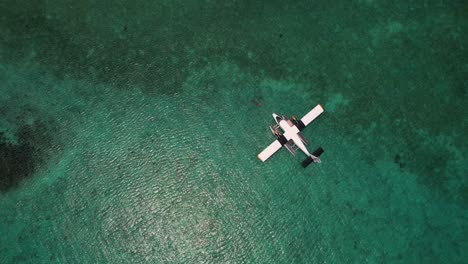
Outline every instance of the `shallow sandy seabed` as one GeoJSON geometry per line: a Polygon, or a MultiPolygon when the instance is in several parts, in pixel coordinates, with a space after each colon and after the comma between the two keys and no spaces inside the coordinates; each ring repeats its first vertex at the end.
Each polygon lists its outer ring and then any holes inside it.
{"type": "Polygon", "coordinates": [[[274,0],[268,4],[249,1],[189,3],[185,1],[100,1],[29,1],[27,5],[8,0],[0,3],[0,234],[0,263],[86,262],[267,263],[389,263],[462,263],[467,261],[467,219],[468,189],[466,149],[466,97],[467,55],[464,46],[467,21],[466,8],[452,2],[430,1],[425,4],[389,1],[330,1],[286,3],[274,0]],[[302,116],[319,102],[327,111],[304,132],[312,147],[324,147],[323,163],[303,170],[298,159],[281,150],[264,165],[255,156],[274,139],[267,126],[272,124],[271,113],[302,116]]]}

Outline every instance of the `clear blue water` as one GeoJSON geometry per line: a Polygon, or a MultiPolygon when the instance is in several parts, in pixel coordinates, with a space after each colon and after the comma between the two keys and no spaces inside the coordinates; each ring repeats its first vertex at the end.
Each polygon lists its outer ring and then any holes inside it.
{"type": "Polygon", "coordinates": [[[142,263],[467,263],[467,233],[468,201],[466,91],[467,62],[466,39],[468,8],[460,1],[301,1],[297,2],[207,1],[56,1],[0,1],[0,263],[142,263]],[[320,102],[327,111],[303,132],[313,148],[323,146],[322,164],[301,168],[302,156],[295,158],[283,149],[263,164],[255,156],[274,139],[268,128],[273,122],[271,113],[302,116],[320,102]]]}

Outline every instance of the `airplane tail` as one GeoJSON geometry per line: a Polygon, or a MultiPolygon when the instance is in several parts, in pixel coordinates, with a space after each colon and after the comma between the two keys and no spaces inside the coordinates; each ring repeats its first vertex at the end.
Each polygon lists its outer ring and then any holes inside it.
{"type": "Polygon", "coordinates": [[[319,157],[324,151],[322,147],[320,147],[314,151],[311,156],[307,157],[302,163],[302,166],[305,168],[309,165],[314,162],[314,158],[312,157],[319,157]]]}

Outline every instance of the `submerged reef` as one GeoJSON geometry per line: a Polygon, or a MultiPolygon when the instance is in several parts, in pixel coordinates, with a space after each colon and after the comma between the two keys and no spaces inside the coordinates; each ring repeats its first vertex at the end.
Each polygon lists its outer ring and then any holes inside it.
{"type": "Polygon", "coordinates": [[[25,179],[33,176],[37,169],[49,158],[51,153],[48,149],[51,145],[52,141],[46,125],[41,123],[30,125],[24,125],[19,128],[16,133],[16,142],[12,142],[8,140],[4,133],[0,131],[0,192],[4,192],[15,188],[25,179]]]}

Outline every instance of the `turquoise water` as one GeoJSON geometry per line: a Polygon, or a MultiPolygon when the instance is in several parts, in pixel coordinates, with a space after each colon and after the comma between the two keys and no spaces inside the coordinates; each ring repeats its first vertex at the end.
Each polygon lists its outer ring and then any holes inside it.
{"type": "Polygon", "coordinates": [[[464,263],[468,262],[467,106],[467,60],[466,41],[468,6],[460,1],[281,1],[100,1],[2,0],[0,10],[0,263],[429,263],[464,263]],[[312,149],[323,146],[322,163],[303,169],[300,164],[304,156],[293,157],[283,149],[263,164],[255,156],[274,139],[268,127],[273,121],[271,113],[302,116],[320,102],[326,111],[304,131],[312,149]]]}

